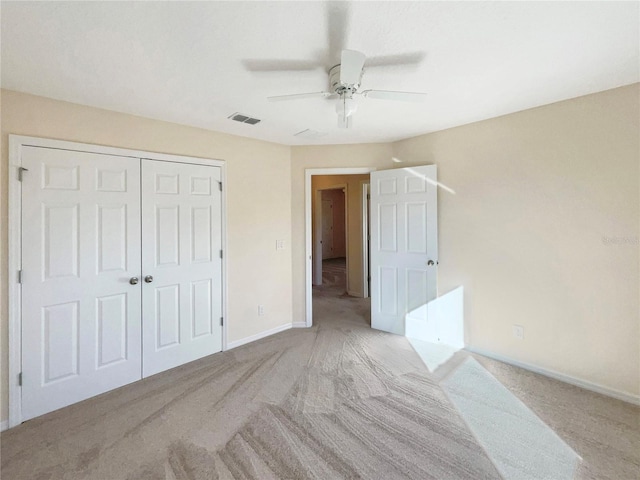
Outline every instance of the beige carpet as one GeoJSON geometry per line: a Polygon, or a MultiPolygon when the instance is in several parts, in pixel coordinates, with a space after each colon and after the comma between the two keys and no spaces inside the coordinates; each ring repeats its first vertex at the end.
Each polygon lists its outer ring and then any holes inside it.
{"type": "Polygon", "coordinates": [[[428,377],[428,372],[405,338],[370,330],[366,322],[367,300],[340,297],[339,290],[318,292],[315,307],[322,312],[313,328],[292,330],[228,352],[212,356],[28,422],[2,434],[2,479],[191,479],[246,478],[264,479],[405,478],[425,479],[432,478],[500,478],[494,468],[440,388],[428,377]]]}
{"type": "MultiPolygon", "coordinates": [[[[288,331],[231,351],[212,356],[28,422],[1,435],[1,479],[192,479],[328,479],[351,478],[390,479],[472,479],[499,478],[498,472],[437,383],[441,376],[430,374],[405,338],[371,330],[368,326],[368,300],[346,297],[343,288],[330,285],[314,290],[315,327],[288,331]]],[[[536,413],[560,432],[584,459],[579,478],[630,478],[637,470],[637,408],[599,396],[579,412],[554,409],[554,405],[595,394],[553,383],[519,370],[484,362],[494,375],[539,408],[536,413]],[[590,413],[584,432],[573,417],[590,413]],[[608,452],[600,446],[603,439],[611,444],[608,452]],[[544,391],[543,401],[535,396],[544,391]]]]}
{"type": "Polygon", "coordinates": [[[440,384],[444,389],[449,399],[463,418],[478,441],[483,447],[501,475],[506,480],[538,480],[542,479],[563,480],[573,480],[581,459],[559,436],[473,358],[468,357],[440,384]]]}
{"type": "MultiPolygon", "coordinates": [[[[338,257],[340,258],[328,259],[323,260],[322,265],[322,283],[323,287],[333,287],[342,289],[346,291],[347,287],[346,272],[346,258],[342,257],[338,257]]],[[[319,291],[324,289],[315,289],[319,291]]]]}

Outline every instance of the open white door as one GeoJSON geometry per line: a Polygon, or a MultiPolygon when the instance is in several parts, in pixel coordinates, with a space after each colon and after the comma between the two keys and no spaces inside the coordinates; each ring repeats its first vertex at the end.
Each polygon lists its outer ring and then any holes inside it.
{"type": "Polygon", "coordinates": [[[145,377],[220,351],[222,347],[221,200],[219,167],[149,160],[142,159],[142,182],[143,356],[143,376],[145,377]]]}
{"type": "Polygon", "coordinates": [[[404,336],[406,316],[412,314],[426,317],[426,304],[437,296],[437,264],[438,257],[437,234],[437,166],[431,165],[371,172],[371,191],[371,327],[404,336]]]}

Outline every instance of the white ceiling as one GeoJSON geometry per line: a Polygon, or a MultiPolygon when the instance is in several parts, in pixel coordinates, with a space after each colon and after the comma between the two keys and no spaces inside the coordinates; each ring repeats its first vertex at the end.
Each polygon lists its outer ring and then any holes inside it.
{"type": "Polygon", "coordinates": [[[1,2],[2,87],[82,104],[286,144],[330,144],[393,141],[624,85],[639,81],[639,2],[174,2],[103,2],[1,2]],[[333,101],[319,98],[283,103],[268,103],[266,96],[327,90],[327,69],[338,63],[341,48],[360,50],[370,57],[406,55],[420,64],[409,66],[378,67],[365,64],[363,89],[423,91],[429,94],[427,101],[419,104],[361,99],[352,130],[339,130],[333,101]],[[276,66],[301,67],[301,61],[319,64],[314,71],[254,71],[276,66]],[[256,126],[237,123],[226,118],[237,111],[263,120],[256,126]],[[306,139],[292,136],[305,128],[327,133],[320,138],[306,139]]]}

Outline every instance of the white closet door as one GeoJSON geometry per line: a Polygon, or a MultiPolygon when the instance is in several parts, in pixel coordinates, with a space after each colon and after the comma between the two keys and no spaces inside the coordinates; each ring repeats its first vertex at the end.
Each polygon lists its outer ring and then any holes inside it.
{"type": "Polygon", "coordinates": [[[142,160],[142,207],[143,311],[143,373],[145,377],[220,351],[222,347],[221,308],[222,303],[221,270],[221,216],[220,167],[147,160],[142,160]]]}
{"type": "Polygon", "coordinates": [[[23,246],[22,307],[22,416],[26,420],[132,382],[141,378],[141,285],[130,285],[130,278],[140,276],[140,164],[130,158],[36,147],[23,147],[22,166],[27,169],[22,182],[22,242],[23,246]]]}
{"type": "Polygon", "coordinates": [[[437,233],[437,171],[434,165],[371,172],[371,327],[400,335],[405,335],[405,320],[409,316],[420,322],[427,322],[427,303],[437,297],[437,262],[438,256],[437,233]]]}

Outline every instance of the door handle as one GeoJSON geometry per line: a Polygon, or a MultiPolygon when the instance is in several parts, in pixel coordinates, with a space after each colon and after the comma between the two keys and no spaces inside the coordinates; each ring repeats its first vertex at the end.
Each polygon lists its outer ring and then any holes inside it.
{"type": "Polygon", "coordinates": [[[140,282],[139,281],[138,277],[131,277],[129,281],[130,284],[132,285],[136,285],[140,282]]]}
{"type": "Polygon", "coordinates": [[[432,260],[428,260],[427,264],[428,266],[432,266],[436,263],[432,260]]]}
{"type": "Polygon", "coordinates": [[[153,276],[149,275],[147,275],[146,277],[145,275],[144,281],[147,283],[152,283],[153,281],[153,276]]]}

